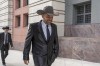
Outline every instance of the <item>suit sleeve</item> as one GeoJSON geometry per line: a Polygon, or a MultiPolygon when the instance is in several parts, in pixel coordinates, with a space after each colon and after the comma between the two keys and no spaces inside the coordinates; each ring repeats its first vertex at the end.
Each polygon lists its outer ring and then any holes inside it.
{"type": "Polygon", "coordinates": [[[33,37],[33,34],[32,25],[30,24],[27,35],[25,41],[25,43],[23,53],[23,60],[29,60],[29,54],[31,46],[31,41],[33,37]]]}
{"type": "Polygon", "coordinates": [[[10,43],[11,47],[13,47],[12,38],[11,37],[11,33],[10,36],[10,43]]]}
{"type": "Polygon", "coordinates": [[[55,27],[56,29],[55,28],[56,32],[55,30],[56,35],[55,33],[54,45],[54,52],[56,57],[57,57],[59,52],[59,48],[58,35],[57,30],[57,26],[55,27]]]}

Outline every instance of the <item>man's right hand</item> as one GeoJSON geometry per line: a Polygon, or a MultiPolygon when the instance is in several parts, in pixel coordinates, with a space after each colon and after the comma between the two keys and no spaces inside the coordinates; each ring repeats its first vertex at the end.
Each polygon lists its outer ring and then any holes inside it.
{"type": "Polygon", "coordinates": [[[29,64],[29,60],[24,60],[24,62],[27,66],[29,64]]]}

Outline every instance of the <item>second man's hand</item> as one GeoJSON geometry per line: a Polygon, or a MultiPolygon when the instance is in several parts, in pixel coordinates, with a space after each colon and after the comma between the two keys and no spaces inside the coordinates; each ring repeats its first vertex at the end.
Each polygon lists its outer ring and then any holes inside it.
{"type": "Polygon", "coordinates": [[[29,64],[29,60],[24,60],[24,64],[28,65],[29,64]]]}
{"type": "Polygon", "coordinates": [[[10,47],[13,49],[14,49],[14,47],[10,47]]]}

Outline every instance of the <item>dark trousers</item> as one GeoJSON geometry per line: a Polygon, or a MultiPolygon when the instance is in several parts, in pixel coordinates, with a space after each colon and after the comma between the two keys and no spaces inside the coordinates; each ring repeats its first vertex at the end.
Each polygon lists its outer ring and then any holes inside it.
{"type": "Polygon", "coordinates": [[[50,66],[52,65],[48,65],[47,60],[47,55],[41,56],[35,55],[34,53],[33,58],[35,66],[50,66]]]}
{"type": "Polygon", "coordinates": [[[4,45],[3,45],[1,49],[1,54],[2,64],[5,64],[5,60],[8,55],[8,47],[4,45]]]}

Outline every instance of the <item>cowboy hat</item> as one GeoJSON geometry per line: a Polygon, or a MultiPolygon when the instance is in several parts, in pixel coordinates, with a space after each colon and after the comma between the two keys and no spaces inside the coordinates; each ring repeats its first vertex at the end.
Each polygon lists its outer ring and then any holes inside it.
{"type": "Polygon", "coordinates": [[[52,6],[46,6],[46,8],[45,6],[43,10],[37,10],[37,14],[40,15],[42,15],[46,13],[47,14],[53,16],[58,16],[60,14],[58,12],[56,13],[55,14],[52,6]]]}
{"type": "Polygon", "coordinates": [[[6,26],[1,29],[5,30],[3,29],[9,29],[10,30],[8,26],[6,26]]]}

